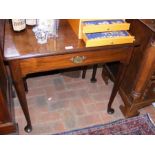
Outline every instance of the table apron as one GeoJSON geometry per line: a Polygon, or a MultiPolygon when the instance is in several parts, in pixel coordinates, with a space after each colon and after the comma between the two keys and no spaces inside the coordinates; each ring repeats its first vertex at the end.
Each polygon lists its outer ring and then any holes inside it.
{"type": "Polygon", "coordinates": [[[96,51],[84,52],[72,53],[60,55],[47,56],[41,57],[31,58],[25,59],[21,59],[20,62],[20,66],[22,75],[24,78],[27,74],[31,73],[34,73],[39,72],[52,70],[69,68],[73,67],[89,65],[93,64],[110,62],[119,61],[128,61],[128,55],[130,54],[131,50],[130,48],[118,48],[120,49],[104,50],[96,51]],[[77,59],[80,58],[80,61],[73,61],[77,59]],[[121,51],[124,50],[124,52],[121,51]]]}

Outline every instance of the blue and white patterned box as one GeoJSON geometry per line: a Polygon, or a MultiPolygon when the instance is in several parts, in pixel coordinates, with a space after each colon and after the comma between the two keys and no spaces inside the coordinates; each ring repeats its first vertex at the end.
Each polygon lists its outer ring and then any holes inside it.
{"type": "Polygon", "coordinates": [[[115,31],[111,32],[106,32],[92,33],[87,33],[86,35],[89,40],[95,39],[110,38],[118,37],[129,36],[129,34],[125,31],[115,31]]]}

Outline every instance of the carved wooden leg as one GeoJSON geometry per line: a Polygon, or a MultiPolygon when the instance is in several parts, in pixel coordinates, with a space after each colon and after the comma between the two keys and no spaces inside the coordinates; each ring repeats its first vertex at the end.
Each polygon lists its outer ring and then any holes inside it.
{"type": "Polygon", "coordinates": [[[32,127],[30,118],[29,113],[27,102],[26,98],[24,85],[23,80],[21,73],[19,62],[18,60],[13,60],[15,61],[11,61],[10,60],[9,65],[11,72],[14,85],[19,99],[21,107],[25,116],[27,123],[26,128],[25,126],[25,131],[29,133],[30,132],[32,131],[32,127]]]}
{"type": "Polygon", "coordinates": [[[82,67],[83,72],[82,73],[82,79],[85,79],[87,68],[87,66],[83,66],[85,67],[82,67]]]}
{"type": "Polygon", "coordinates": [[[96,73],[98,65],[96,64],[94,65],[93,66],[93,71],[92,75],[91,82],[94,83],[97,81],[96,77],[96,73]]]}
{"type": "Polygon", "coordinates": [[[114,109],[111,108],[113,101],[119,89],[119,87],[122,81],[126,71],[127,65],[123,63],[120,63],[119,69],[117,75],[114,85],[114,87],[113,87],[111,95],[109,100],[107,112],[110,114],[113,114],[114,113],[114,109]]]}

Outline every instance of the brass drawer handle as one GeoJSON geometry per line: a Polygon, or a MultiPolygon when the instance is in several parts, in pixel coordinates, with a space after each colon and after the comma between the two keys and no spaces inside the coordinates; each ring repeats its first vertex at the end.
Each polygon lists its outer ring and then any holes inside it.
{"type": "Polygon", "coordinates": [[[87,58],[84,56],[74,56],[76,57],[72,57],[71,60],[73,63],[78,64],[83,63],[83,61],[87,58]]]}

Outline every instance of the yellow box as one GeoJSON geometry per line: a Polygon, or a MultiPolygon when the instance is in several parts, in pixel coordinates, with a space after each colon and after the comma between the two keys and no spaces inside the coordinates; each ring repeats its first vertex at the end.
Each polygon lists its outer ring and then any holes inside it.
{"type": "Polygon", "coordinates": [[[111,45],[122,44],[129,43],[133,43],[135,39],[133,35],[132,37],[127,31],[128,35],[128,36],[115,37],[111,38],[102,38],[88,39],[88,38],[85,33],[84,35],[83,33],[82,38],[83,39],[86,45],[86,47],[93,47],[100,46],[111,45]]]}
{"type": "Polygon", "coordinates": [[[83,21],[81,27],[82,29],[82,33],[93,33],[97,32],[112,31],[127,30],[129,30],[130,26],[130,24],[125,22],[126,21],[121,20],[124,22],[122,23],[118,23],[106,24],[92,25],[85,24],[83,21]]]}

